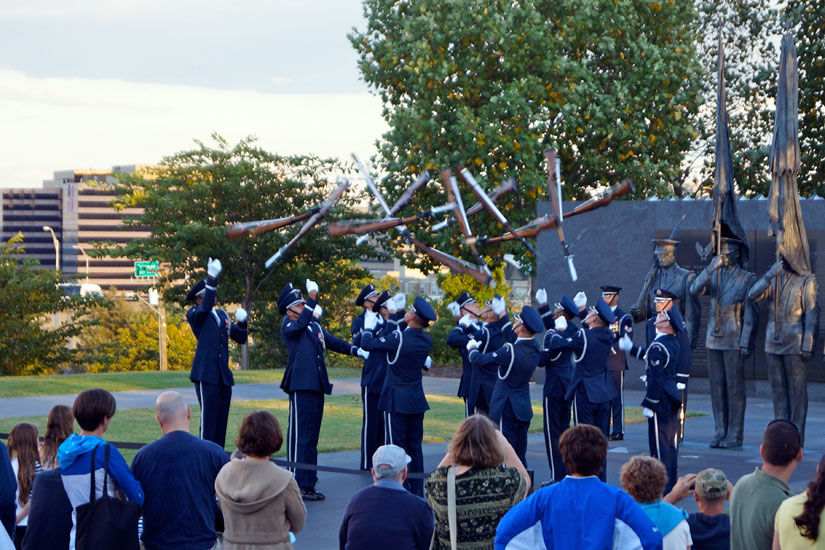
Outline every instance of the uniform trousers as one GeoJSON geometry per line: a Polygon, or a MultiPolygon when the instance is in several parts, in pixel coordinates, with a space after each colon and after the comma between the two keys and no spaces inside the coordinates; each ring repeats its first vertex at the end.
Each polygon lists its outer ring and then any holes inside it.
{"type": "Polygon", "coordinates": [[[805,426],[808,406],[806,366],[799,354],[789,355],[779,355],[766,353],[769,380],[771,386],[775,417],[790,420],[799,428],[804,443],[805,426]]]}
{"type": "Polygon", "coordinates": [[[723,350],[707,349],[708,375],[710,387],[712,410],[714,418],[715,430],[714,440],[735,442],[741,445],[743,438],[743,428],[746,402],[744,366],[739,350],[723,350]]]}
{"type": "Polygon", "coordinates": [[[663,404],[666,409],[664,413],[654,412],[654,416],[648,419],[648,431],[650,454],[664,464],[667,472],[668,478],[664,494],[668,494],[678,479],[678,441],[680,404],[674,401],[670,401],[668,397],[663,397],[663,404]]]}
{"type": "Polygon", "coordinates": [[[362,470],[368,470],[372,468],[372,456],[377,448],[384,444],[384,428],[383,416],[378,409],[378,404],[380,397],[380,393],[373,393],[368,391],[367,387],[362,386],[361,390],[362,406],[361,454],[361,459],[360,466],[362,470]]]}
{"type": "Polygon", "coordinates": [[[473,414],[480,414],[489,415],[489,403],[486,395],[482,387],[478,392],[477,396],[473,404],[473,414]]]}
{"type": "MultiPolygon", "coordinates": [[[[322,419],[324,402],[324,393],[316,391],[295,391],[289,393],[289,414],[287,440],[287,460],[294,462],[317,465],[317,447],[322,419]]],[[[311,470],[290,468],[300,489],[305,490],[314,489],[317,479],[316,470],[311,470]]]]}
{"type": "Polygon", "coordinates": [[[609,376],[616,392],[616,397],[610,401],[610,413],[612,421],[612,427],[610,431],[611,434],[624,434],[624,411],[623,388],[624,370],[618,370],[616,371],[609,371],[609,376]]]}
{"type": "Polygon", "coordinates": [[[567,474],[567,469],[562,459],[558,444],[561,434],[570,427],[571,411],[571,402],[561,397],[557,397],[545,395],[543,401],[543,426],[545,446],[553,482],[560,482],[567,474]]]}
{"type": "MultiPolygon", "coordinates": [[[[586,389],[583,384],[579,384],[573,399],[573,406],[574,424],[589,424],[595,426],[601,430],[605,437],[608,437],[609,424],[610,420],[609,409],[610,405],[609,401],[602,403],[594,403],[589,401],[586,389]]],[[[606,482],[606,458],[599,476],[600,481],[606,482]]]]}
{"type": "MultiPolygon", "coordinates": [[[[408,473],[423,473],[423,453],[422,449],[424,413],[410,414],[384,412],[385,443],[396,445],[404,449],[411,459],[408,468],[408,473]]],[[[412,479],[408,478],[403,485],[412,493],[423,498],[424,492],[423,479],[412,479]]]]}
{"type": "Polygon", "coordinates": [[[500,431],[511,445],[524,466],[527,468],[526,454],[527,442],[527,434],[529,429],[530,421],[525,421],[518,419],[509,400],[505,405],[500,419],[498,419],[500,431]]]}
{"type": "Polygon", "coordinates": [[[195,381],[195,390],[201,411],[199,437],[202,439],[214,442],[223,448],[225,443],[227,424],[232,392],[232,386],[195,381]]]}

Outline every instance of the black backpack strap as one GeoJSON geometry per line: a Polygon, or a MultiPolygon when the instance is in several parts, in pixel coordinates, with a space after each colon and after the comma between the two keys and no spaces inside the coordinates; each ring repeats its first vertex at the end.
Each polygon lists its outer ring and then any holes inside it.
{"type": "Polygon", "coordinates": [[[89,502],[92,503],[95,501],[95,460],[97,445],[92,451],[90,467],[90,493],[89,502]]]}
{"type": "Polygon", "coordinates": [[[110,446],[107,442],[105,445],[104,471],[103,498],[107,498],[108,496],[107,486],[108,476],[108,466],[110,450],[110,446]]]}

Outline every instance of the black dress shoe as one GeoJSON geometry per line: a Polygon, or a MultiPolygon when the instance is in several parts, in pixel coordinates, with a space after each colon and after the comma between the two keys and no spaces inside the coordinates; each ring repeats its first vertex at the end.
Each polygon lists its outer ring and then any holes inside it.
{"type": "Polygon", "coordinates": [[[320,501],[325,499],[325,494],[318,492],[313,488],[310,489],[302,489],[301,491],[302,499],[305,501],[320,501]]]}
{"type": "Polygon", "coordinates": [[[623,439],[623,434],[619,433],[612,433],[614,434],[610,434],[609,439],[611,441],[622,441],[623,439]]]}

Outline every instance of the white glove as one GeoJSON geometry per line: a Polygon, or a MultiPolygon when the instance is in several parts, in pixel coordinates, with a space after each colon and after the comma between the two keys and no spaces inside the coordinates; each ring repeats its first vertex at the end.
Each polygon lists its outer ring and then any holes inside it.
{"type": "Polygon", "coordinates": [[[365,350],[361,348],[357,348],[356,355],[361,357],[364,359],[368,359],[370,354],[370,352],[365,350]]]}
{"type": "Polygon", "coordinates": [[[640,380],[645,383],[646,386],[647,382],[647,377],[646,375],[642,375],[641,377],[640,375],[640,380]]]}
{"type": "Polygon", "coordinates": [[[404,293],[398,293],[392,298],[393,304],[393,308],[395,311],[404,310],[406,307],[406,297],[404,293]]]}
{"type": "Polygon", "coordinates": [[[458,318],[461,314],[460,311],[460,306],[455,302],[450,302],[447,306],[448,311],[449,311],[454,318],[458,318]]]}
{"type": "Polygon", "coordinates": [[[432,360],[430,356],[428,355],[424,363],[424,365],[425,369],[429,370],[432,364],[432,360]]]}
{"type": "Polygon", "coordinates": [[[317,283],[309,279],[306,279],[306,289],[308,294],[314,291],[314,292],[318,292],[319,290],[317,283]]]}
{"type": "Polygon", "coordinates": [[[505,311],[506,307],[506,303],[503,297],[495,296],[491,301],[491,306],[494,313],[499,316],[505,311]]]}
{"type": "Polygon", "coordinates": [[[618,343],[620,350],[625,352],[629,352],[633,347],[632,339],[626,334],[620,338],[618,343]]]}
{"type": "Polygon", "coordinates": [[[547,292],[545,288],[541,288],[536,291],[535,298],[537,303],[541,306],[547,305],[547,292]]]}
{"type": "Polygon", "coordinates": [[[459,325],[464,328],[468,327],[472,322],[472,315],[468,313],[467,313],[460,318],[458,322],[459,325]]]}
{"type": "Polygon", "coordinates": [[[575,296],[573,300],[576,306],[581,309],[582,307],[586,306],[587,302],[587,296],[583,291],[579,291],[575,296]]]}
{"type": "Polygon", "coordinates": [[[218,277],[222,270],[222,265],[219,259],[214,259],[214,260],[210,257],[207,264],[207,272],[210,278],[214,278],[218,277]]]}
{"type": "Polygon", "coordinates": [[[686,389],[686,385],[683,383],[680,382],[676,384],[678,390],[684,390],[686,389]]]}
{"type": "Polygon", "coordinates": [[[244,323],[248,318],[248,314],[246,310],[240,307],[236,308],[234,315],[236,323],[244,323]]]}
{"type": "Polygon", "coordinates": [[[643,416],[647,418],[653,418],[654,416],[654,411],[646,407],[643,410],[643,416]]]}
{"type": "Polygon", "coordinates": [[[465,347],[468,351],[471,351],[480,347],[480,342],[477,341],[473,339],[469,339],[465,347]]]}
{"type": "Polygon", "coordinates": [[[315,309],[314,307],[313,314],[314,318],[319,319],[320,319],[323,313],[323,310],[321,306],[316,304],[315,309]]]}
{"type": "Polygon", "coordinates": [[[364,316],[364,330],[372,330],[376,328],[378,314],[371,311],[367,310],[364,316]]]}

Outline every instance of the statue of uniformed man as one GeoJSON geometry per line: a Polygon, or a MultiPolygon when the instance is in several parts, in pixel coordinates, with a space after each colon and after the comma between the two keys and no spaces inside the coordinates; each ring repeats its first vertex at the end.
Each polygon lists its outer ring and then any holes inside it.
{"type": "Polygon", "coordinates": [[[756,279],[756,275],[741,268],[740,257],[745,243],[737,239],[721,238],[718,253],[704,270],[697,276],[690,289],[691,293],[697,296],[710,294],[710,309],[706,335],[708,371],[715,427],[715,433],[710,443],[711,448],[734,448],[742,446],[746,397],[745,392],[744,359],[750,355],[754,344],[755,328],[758,323],[758,308],[747,296],[756,279]]]}

